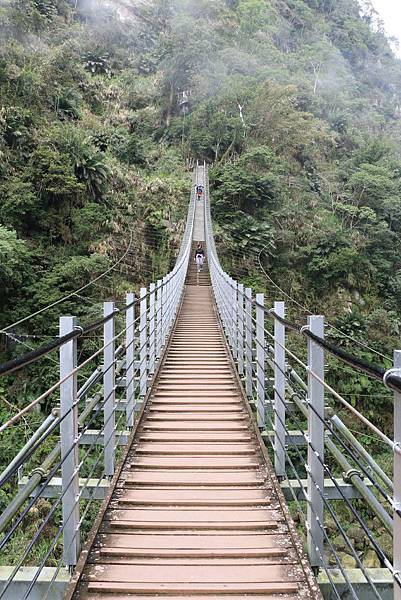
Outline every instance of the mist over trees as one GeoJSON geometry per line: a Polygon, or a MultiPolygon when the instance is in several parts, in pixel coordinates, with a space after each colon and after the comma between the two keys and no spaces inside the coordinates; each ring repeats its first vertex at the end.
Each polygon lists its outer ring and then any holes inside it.
{"type": "MultiPolygon", "coordinates": [[[[91,288],[86,302],[74,297],[62,308],[79,315],[98,310],[99,294],[122,299],[125,291],[161,274],[174,258],[185,212],[191,161],[197,158],[210,162],[217,237],[226,266],[275,298],[277,291],[261,270],[261,265],[284,291],[304,306],[327,315],[330,320],[354,336],[366,335],[374,346],[388,352],[395,345],[399,334],[401,290],[400,112],[401,69],[370,3],[351,0],[109,0],[3,0],[0,5],[0,185],[1,207],[0,245],[2,289],[0,323],[2,327],[86,283],[126,249],[132,231],[134,248],[129,267],[107,278],[105,289],[91,288]],[[183,116],[178,102],[182,93],[189,92],[189,112],[183,116]]],[[[15,334],[56,333],[58,309],[25,323],[15,334]]],[[[8,356],[25,350],[21,345],[3,335],[2,351],[8,356]]],[[[296,304],[289,302],[289,312],[302,316],[296,304]]]]}

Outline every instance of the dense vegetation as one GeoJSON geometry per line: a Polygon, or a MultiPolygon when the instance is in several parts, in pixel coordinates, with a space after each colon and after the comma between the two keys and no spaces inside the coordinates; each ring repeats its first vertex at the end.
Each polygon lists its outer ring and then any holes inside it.
{"type": "MultiPolygon", "coordinates": [[[[107,268],[108,258],[120,256],[135,232],[129,272],[135,285],[167,266],[157,260],[164,255],[180,209],[182,215],[188,183],[184,167],[193,156],[213,162],[214,212],[225,257],[231,250],[233,271],[240,267],[263,287],[266,281],[257,269],[256,252],[274,281],[282,282],[286,292],[308,307],[325,313],[347,332],[388,351],[396,342],[400,319],[401,279],[399,248],[401,222],[399,132],[401,69],[379,27],[373,10],[354,1],[259,0],[134,3],[54,0],[3,1],[0,14],[2,37],[0,60],[1,111],[0,115],[1,263],[2,290],[0,320],[2,327],[87,282],[107,268]],[[177,94],[190,89],[190,111],[185,119],[178,112],[177,94]]],[[[58,310],[24,325],[18,334],[48,333],[48,324],[56,325],[58,310]]],[[[106,294],[119,296],[128,286],[124,272],[107,279],[106,294]]],[[[64,310],[84,311],[75,298],[64,310]]],[[[100,288],[91,288],[87,295],[98,299],[100,288]]]]}
{"type": "MultiPolygon", "coordinates": [[[[337,329],[329,331],[333,339],[369,359],[382,360],[344,335],[369,342],[370,347],[387,355],[397,346],[401,319],[401,193],[400,115],[401,63],[396,59],[369,3],[355,0],[123,0],[2,0],[0,4],[0,286],[0,328],[84,285],[105,270],[131,244],[127,260],[96,286],[14,329],[11,336],[3,336],[2,357],[12,356],[41,341],[28,336],[57,334],[58,314],[73,312],[87,319],[99,314],[101,299],[122,299],[125,291],[153,279],[171,263],[178,243],[190,181],[189,171],[194,157],[210,162],[216,234],[226,268],[272,299],[286,299],[291,318],[304,319],[307,309],[324,314],[337,329]],[[184,117],[177,101],[182,91],[190,91],[190,111],[184,117]]],[[[334,363],[331,372],[355,401],[379,390],[368,378],[349,383],[334,363]]],[[[24,403],[35,390],[35,381],[23,374],[14,379],[10,394],[24,403]]],[[[389,403],[383,391],[364,407],[373,413],[382,402],[384,425],[389,416],[389,403]]],[[[48,377],[49,365],[45,360],[38,369],[42,379],[48,377]]]]}

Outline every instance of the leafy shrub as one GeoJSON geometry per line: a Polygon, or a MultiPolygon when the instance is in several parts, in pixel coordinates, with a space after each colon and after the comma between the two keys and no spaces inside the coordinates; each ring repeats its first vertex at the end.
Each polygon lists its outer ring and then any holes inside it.
{"type": "Polygon", "coordinates": [[[0,297],[0,306],[4,307],[10,295],[18,289],[24,282],[24,274],[27,268],[26,262],[28,257],[28,253],[25,242],[17,238],[16,231],[0,225],[0,281],[3,292],[0,297]]]}

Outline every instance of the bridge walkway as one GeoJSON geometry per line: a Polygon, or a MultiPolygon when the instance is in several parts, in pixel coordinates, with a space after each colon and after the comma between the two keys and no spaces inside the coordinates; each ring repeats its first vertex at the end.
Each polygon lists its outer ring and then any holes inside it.
{"type": "MultiPolygon", "coordinates": [[[[205,233],[204,206],[205,198],[204,196],[200,199],[201,200],[197,199],[195,205],[194,222],[193,233],[192,240],[199,242],[205,242],[205,233]]],[[[197,169],[197,185],[202,185],[205,190],[206,184],[205,177],[205,173],[203,169],[197,169]]]]}
{"type": "MultiPolygon", "coordinates": [[[[230,359],[217,316],[211,285],[187,285],[182,305],[167,351],[126,458],[75,589],[69,598],[91,600],[121,600],[131,597],[150,600],[163,597],[173,600],[180,598],[226,598],[232,600],[251,597],[288,600],[320,598],[320,594],[303,554],[293,525],[230,359]]],[[[190,261],[189,277],[196,266],[190,261]]]]}
{"type": "MultiPolygon", "coordinates": [[[[75,317],[60,315],[60,336],[0,365],[0,375],[11,375],[59,349],[59,381],[0,423],[5,438],[16,424],[21,434],[12,459],[0,475],[0,486],[10,497],[0,516],[0,547],[5,564],[0,571],[0,597],[4,600],[76,600],[171,599],[269,599],[376,598],[401,600],[401,520],[400,515],[401,461],[401,350],[394,351],[393,369],[371,363],[325,339],[324,315],[308,315],[307,323],[287,321],[285,303],[247,288],[222,269],[215,243],[209,193],[207,165],[198,163],[192,179],[192,190],[183,237],[174,267],[161,279],[126,295],[126,304],[104,301],[102,318],[80,327],[75,317]],[[367,374],[393,396],[394,434],[382,431],[380,419],[364,415],[324,379],[328,355],[346,365],[352,385],[367,374]],[[363,439],[375,437],[393,462],[393,474],[377,463],[363,439]],[[34,432],[23,431],[23,416],[41,406],[45,398],[51,414],[37,413],[41,420],[34,432]],[[197,274],[194,260],[197,241],[204,242],[209,263],[197,274]],[[281,490],[296,513],[308,553],[307,559],[281,490]],[[288,332],[297,336],[298,357],[286,344],[288,332]],[[84,339],[96,340],[91,356],[82,351],[84,339]],[[267,444],[282,485],[278,484],[263,441],[267,444]],[[204,184],[204,198],[197,202],[194,185],[204,184]],[[362,535],[356,548],[352,523],[362,535]],[[359,434],[355,436],[345,423],[350,418],[359,434]],[[329,406],[344,411],[344,421],[329,406]],[[318,575],[319,591],[310,565],[318,575]],[[97,514],[92,528],[88,517],[97,514]],[[37,526],[26,529],[29,520],[37,526]]],[[[8,331],[34,317],[35,313],[3,329],[8,331]]],[[[112,269],[129,256],[130,245],[112,269]]]]}

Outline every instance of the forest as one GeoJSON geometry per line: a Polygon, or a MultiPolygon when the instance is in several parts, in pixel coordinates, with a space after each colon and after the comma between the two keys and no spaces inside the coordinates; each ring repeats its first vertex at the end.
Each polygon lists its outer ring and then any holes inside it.
{"type": "MultiPolygon", "coordinates": [[[[257,291],[265,291],[268,301],[285,300],[289,317],[303,322],[308,313],[324,314],[330,324],[327,334],[332,341],[366,359],[389,367],[393,349],[399,347],[401,320],[401,65],[370,2],[349,0],[0,0],[0,358],[6,361],[58,335],[58,316],[75,313],[83,324],[100,315],[103,299],[123,302],[125,293],[156,279],[174,263],[184,225],[194,159],[205,160],[210,166],[212,209],[217,243],[225,268],[257,291]],[[37,316],[24,318],[80,288],[85,289],[37,316]],[[97,282],[91,283],[127,252],[126,259],[97,282]],[[179,102],[184,91],[189,95],[189,111],[183,115],[179,102]]],[[[3,419],[31,400],[45,382],[54,381],[54,363],[47,359],[0,383],[0,414],[3,419]]],[[[333,362],[330,374],[354,403],[364,407],[367,415],[379,412],[383,427],[389,427],[391,398],[366,376],[350,383],[333,362]]]]}

